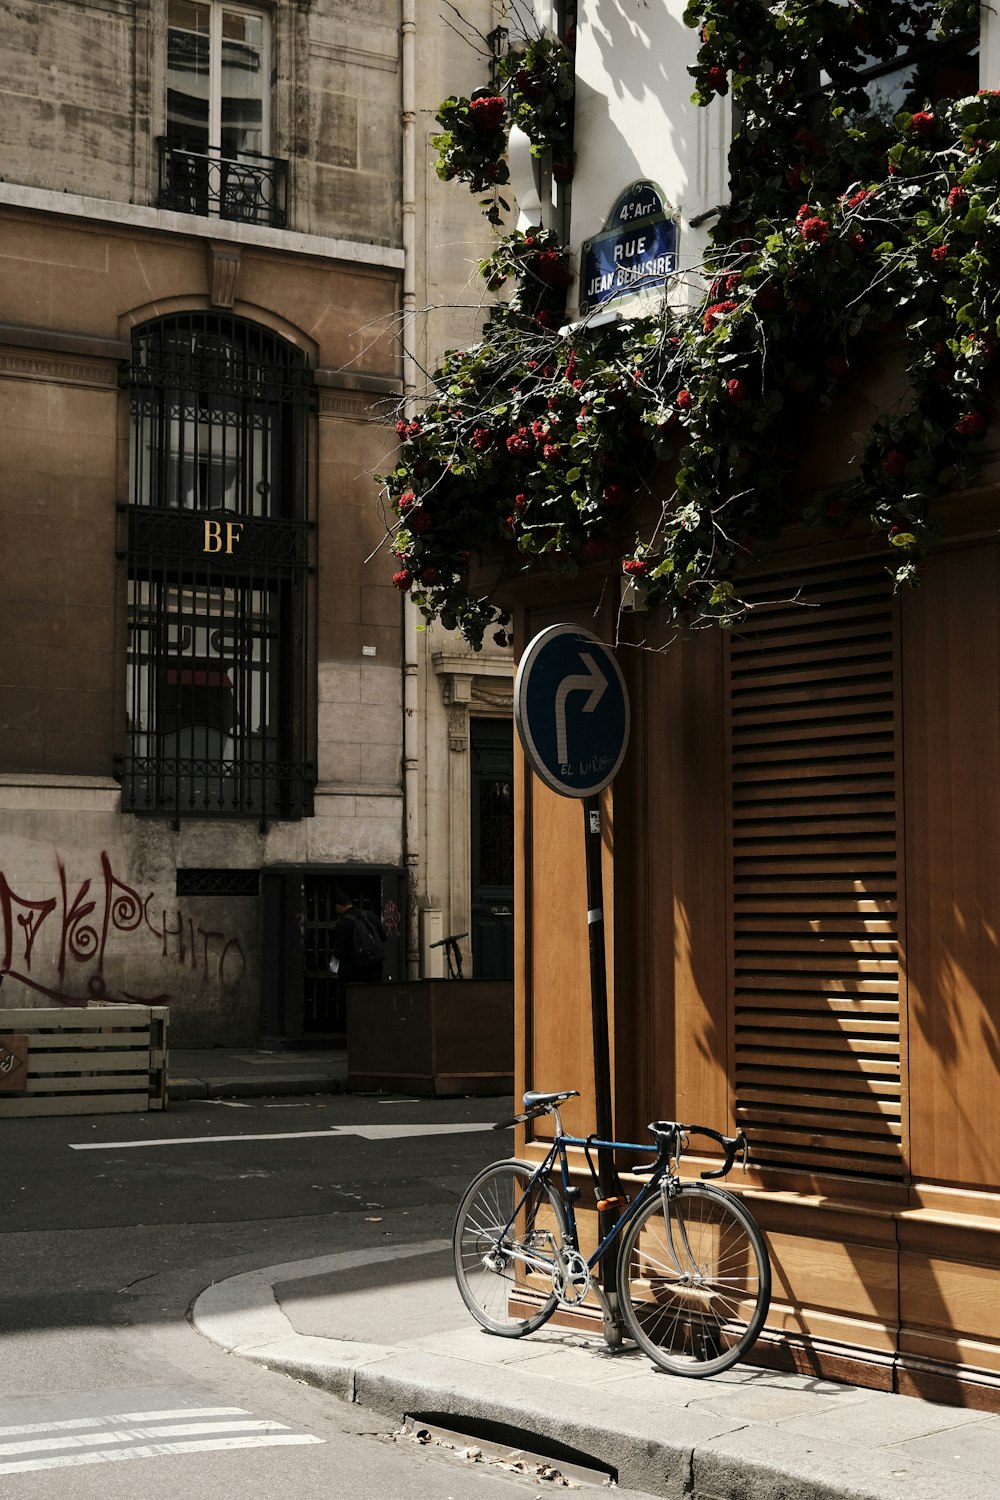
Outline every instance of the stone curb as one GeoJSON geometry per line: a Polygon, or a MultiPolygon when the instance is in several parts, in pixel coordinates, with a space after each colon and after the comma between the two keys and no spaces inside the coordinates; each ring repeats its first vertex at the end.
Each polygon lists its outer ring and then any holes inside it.
{"type": "Polygon", "coordinates": [[[170,1078],[167,1087],[167,1097],[169,1101],[258,1097],[281,1095],[303,1095],[323,1093],[347,1093],[347,1079],[322,1074],[318,1075],[299,1075],[265,1078],[234,1078],[222,1079],[170,1078]]]}
{"type": "MultiPolygon", "coordinates": [[[[620,1394],[534,1373],[526,1360],[496,1364],[475,1360],[457,1339],[455,1356],[414,1343],[392,1347],[298,1334],[276,1299],[275,1287],[299,1279],[326,1276],[364,1264],[441,1251],[446,1240],[409,1246],[342,1253],[247,1273],[210,1286],[192,1305],[193,1327],[222,1348],[400,1422],[406,1415],[461,1430],[462,1419],[510,1429],[515,1446],[529,1446],[533,1437],[576,1449],[581,1461],[616,1468],[618,1486],[671,1500],[997,1500],[995,1474],[921,1461],[890,1442],[875,1446],[796,1431],[778,1423],[748,1418],[735,1407],[727,1414],[724,1388],[712,1407],[698,1404],[709,1383],[687,1382],[663,1387],[664,1400],[637,1399],[632,1381],[620,1394]]],[[[857,1391],[857,1404],[890,1400],[882,1393],[857,1391]]]]}

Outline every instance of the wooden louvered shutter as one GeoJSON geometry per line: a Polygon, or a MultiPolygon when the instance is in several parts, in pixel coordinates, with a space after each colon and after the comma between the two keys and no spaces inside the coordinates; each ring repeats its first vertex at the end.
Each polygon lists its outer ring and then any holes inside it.
{"type": "Polygon", "coordinates": [[[887,574],[869,564],[816,573],[796,590],[770,579],[749,591],[760,602],[730,645],[731,811],[733,904],[732,966],[737,1120],[749,1137],[754,1159],[763,1164],[899,1178],[902,1173],[897,870],[895,615],[887,574]]]}

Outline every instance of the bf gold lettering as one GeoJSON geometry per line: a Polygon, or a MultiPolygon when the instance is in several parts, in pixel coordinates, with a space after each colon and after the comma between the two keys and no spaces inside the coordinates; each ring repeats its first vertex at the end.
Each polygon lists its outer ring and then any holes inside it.
{"type": "MultiPolygon", "coordinates": [[[[203,549],[205,553],[223,552],[223,531],[221,522],[213,520],[205,520],[203,549]]],[[[225,522],[225,554],[231,555],[242,533],[243,527],[240,523],[225,522]]]]}

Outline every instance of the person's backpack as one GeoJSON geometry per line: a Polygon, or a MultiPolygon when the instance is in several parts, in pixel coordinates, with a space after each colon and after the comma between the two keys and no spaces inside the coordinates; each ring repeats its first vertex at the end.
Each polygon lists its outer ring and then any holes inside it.
{"type": "Polygon", "coordinates": [[[377,922],[372,914],[363,910],[359,910],[352,914],[352,957],[354,965],[360,970],[370,973],[374,977],[381,977],[385,956],[385,946],[377,922]]]}

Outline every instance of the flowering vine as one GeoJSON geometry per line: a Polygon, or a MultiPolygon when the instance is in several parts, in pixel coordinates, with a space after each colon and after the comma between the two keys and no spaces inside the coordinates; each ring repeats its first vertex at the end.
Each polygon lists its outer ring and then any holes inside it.
{"type": "Polygon", "coordinates": [[[742,613],[738,575],[791,520],[805,518],[839,535],[867,526],[884,537],[896,582],[914,582],[933,533],[929,506],[936,495],[966,484],[976,471],[988,418],[986,383],[1000,329],[1000,95],[986,91],[939,99],[927,78],[892,119],[872,109],[856,80],[864,59],[888,58],[932,29],[953,37],[975,24],[979,6],[959,0],[855,0],[693,0],[685,19],[699,30],[694,96],[703,104],[732,89],[743,121],[731,152],[733,193],[717,227],[701,306],[565,338],[557,332],[570,267],[553,238],[535,230],[503,240],[480,267],[493,291],[513,276],[517,289],[508,306],[496,309],[478,345],[447,357],[426,410],[416,422],[400,421],[401,457],[386,481],[398,515],[396,581],[429,616],[461,628],[473,643],[506,618],[492,600],[471,591],[470,555],[483,551],[558,574],[601,561],[643,581],[649,599],[678,624],[730,623],[742,613]],[[822,474],[808,475],[808,509],[796,497],[801,460],[787,437],[849,389],[888,331],[903,343],[909,389],[906,402],[880,415],[861,442],[849,483],[822,489],[822,474]],[[655,523],[643,519],[647,499],[657,498],[655,523]]]}
{"type": "Polygon", "coordinates": [[[532,154],[539,158],[550,152],[553,175],[558,182],[570,181],[576,161],[572,143],[575,76],[571,50],[566,41],[544,33],[517,43],[500,59],[498,91],[479,89],[469,98],[454,95],[443,102],[435,118],[443,129],[430,139],[437,153],[436,172],[444,180],[464,180],[473,192],[490,194],[480,202],[490,223],[499,226],[510,204],[494,190],[510,181],[505,156],[510,128],[515,124],[530,138],[532,154]]]}

